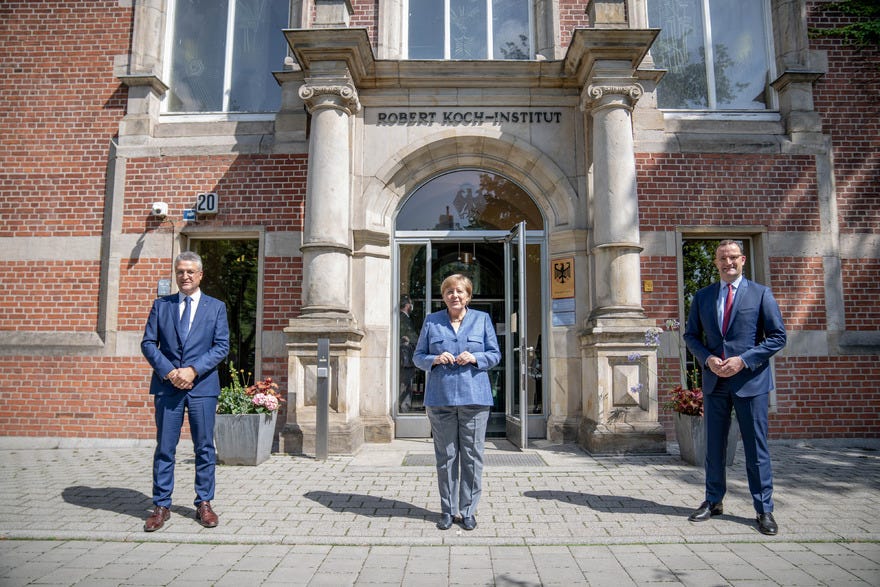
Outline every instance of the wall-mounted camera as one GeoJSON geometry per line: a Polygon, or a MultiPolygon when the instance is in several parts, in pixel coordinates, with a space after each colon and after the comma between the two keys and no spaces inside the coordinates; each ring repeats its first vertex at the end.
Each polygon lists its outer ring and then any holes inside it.
{"type": "Polygon", "coordinates": [[[155,217],[162,218],[166,217],[168,214],[168,204],[164,202],[156,202],[152,204],[151,211],[151,215],[155,217]]]}

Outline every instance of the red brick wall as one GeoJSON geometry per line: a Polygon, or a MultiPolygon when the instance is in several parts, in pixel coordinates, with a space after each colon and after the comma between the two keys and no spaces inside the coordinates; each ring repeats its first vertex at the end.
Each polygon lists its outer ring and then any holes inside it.
{"type": "MultiPolygon", "coordinates": [[[[841,234],[864,233],[880,234],[880,51],[877,47],[858,49],[835,38],[811,38],[810,44],[812,49],[827,51],[829,70],[815,85],[814,98],[815,108],[821,113],[824,132],[830,135],[834,149],[837,199],[841,234]]],[[[820,11],[817,5],[827,5],[828,2],[812,2],[808,3],[808,25],[812,28],[823,29],[847,25],[855,21],[838,13],[820,11]]]]}
{"type": "Polygon", "coordinates": [[[36,2],[29,0],[6,0],[0,6],[2,48],[0,52],[0,94],[3,106],[0,115],[0,219],[0,237],[27,236],[95,236],[101,234],[103,223],[105,176],[110,141],[124,112],[127,92],[113,76],[113,57],[128,52],[133,9],[120,7],[118,0],[65,2],[36,2]],[[68,204],[71,200],[79,203],[74,209],[68,204]]]}
{"type": "Polygon", "coordinates": [[[560,43],[562,47],[567,47],[570,43],[575,29],[580,28],[585,28],[589,26],[589,19],[586,13],[586,9],[588,2],[584,0],[559,0],[559,7],[560,33],[560,43]]]}
{"type": "Polygon", "coordinates": [[[770,230],[799,231],[819,231],[816,169],[813,156],[660,153],[636,154],[641,229],[645,231],[670,230],[679,225],[764,225],[770,230]]]}
{"type": "Polygon", "coordinates": [[[153,421],[152,398],[148,395],[150,370],[144,359],[70,356],[66,357],[44,357],[0,357],[0,429],[8,436],[151,439],[156,434],[153,421]]]}
{"type": "Polygon", "coordinates": [[[377,37],[379,2],[378,0],[352,0],[353,13],[351,17],[350,24],[350,28],[366,28],[371,44],[374,49],[374,53],[378,42],[377,37]]]}
{"type": "Polygon", "coordinates": [[[0,305],[0,330],[11,331],[46,332],[60,331],[77,332],[95,332],[97,324],[100,265],[98,261],[31,261],[25,262],[0,262],[0,280],[4,285],[4,303],[0,305]]]}
{"type": "Polygon", "coordinates": [[[842,261],[843,284],[846,318],[846,329],[857,331],[867,330],[872,331],[880,330],[880,308],[877,303],[880,298],[880,261],[874,259],[869,261],[857,260],[846,260],[842,261]]]}

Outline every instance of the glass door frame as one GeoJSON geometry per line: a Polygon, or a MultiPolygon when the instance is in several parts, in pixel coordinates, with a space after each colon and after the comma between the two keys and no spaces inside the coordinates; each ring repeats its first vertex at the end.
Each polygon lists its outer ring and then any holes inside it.
{"type": "MultiPolygon", "coordinates": [[[[398,285],[400,281],[400,245],[422,245],[426,247],[425,282],[430,289],[432,269],[431,246],[436,243],[498,243],[505,247],[504,253],[507,260],[505,267],[505,315],[509,321],[513,299],[510,283],[512,277],[508,265],[510,257],[511,232],[494,230],[482,231],[467,230],[463,231],[398,231],[392,239],[392,299],[391,326],[392,340],[398,335],[400,326],[399,314],[398,285]]],[[[393,343],[391,355],[390,403],[395,424],[395,438],[430,438],[430,425],[425,413],[400,413],[398,403],[398,395],[400,387],[400,371],[397,367],[400,363],[399,345],[393,343]]],[[[536,245],[540,246],[540,288],[541,340],[545,341],[548,324],[547,303],[550,283],[543,279],[548,262],[546,236],[544,230],[524,230],[523,246],[536,245]]],[[[528,402],[521,398],[526,389],[521,382],[515,386],[520,394],[520,415],[516,420],[521,422],[524,414],[528,423],[521,435],[534,438],[546,436],[546,421],[548,401],[542,397],[542,409],[540,414],[528,414],[528,402]]],[[[522,368],[517,360],[516,373],[509,358],[515,356],[512,345],[508,344],[506,351],[505,393],[510,393],[514,382],[522,376],[522,368]]],[[[436,293],[429,290],[425,311],[426,316],[436,299],[436,293]]],[[[510,418],[511,402],[506,400],[505,421],[510,418]]],[[[518,446],[526,445],[519,439],[512,442],[518,446]]],[[[548,375],[545,365],[543,376],[547,381],[548,375]]]]}

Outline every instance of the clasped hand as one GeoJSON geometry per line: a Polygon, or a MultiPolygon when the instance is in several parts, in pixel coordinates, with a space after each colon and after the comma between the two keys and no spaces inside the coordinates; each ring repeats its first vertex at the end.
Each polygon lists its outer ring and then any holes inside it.
{"type": "Polygon", "coordinates": [[[707,363],[710,370],[718,376],[725,378],[734,376],[742,370],[745,366],[745,364],[741,357],[737,356],[726,359],[722,359],[714,356],[708,359],[707,363]]]}
{"type": "Polygon", "coordinates": [[[190,367],[183,368],[178,368],[174,369],[167,375],[166,379],[170,381],[176,388],[184,390],[191,389],[196,375],[195,370],[190,367]]]}
{"type": "Polygon", "coordinates": [[[466,350],[456,357],[447,351],[440,354],[441,355],[436,356],[433,362],[434,365],[464,365],[472,363],[475,364],[477,363],[476,357],[466,350]]]}

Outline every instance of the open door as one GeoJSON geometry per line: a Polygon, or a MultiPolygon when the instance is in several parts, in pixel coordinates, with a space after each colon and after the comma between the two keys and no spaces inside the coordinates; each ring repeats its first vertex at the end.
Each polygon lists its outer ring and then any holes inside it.
{"type": "Polygon", "coordinates": [[[528,344],[528,317],[527,275],[526,222],[520,222],[510,232],[507,238],[509,254],[507,260],[505,290],[509,344],[507,362],[513,368],[507,370],[506,401],[506,435],[509,440],[521,449],[526,449],[528,440],[528,415],[529,365],[535,349],[528,344]]]}

